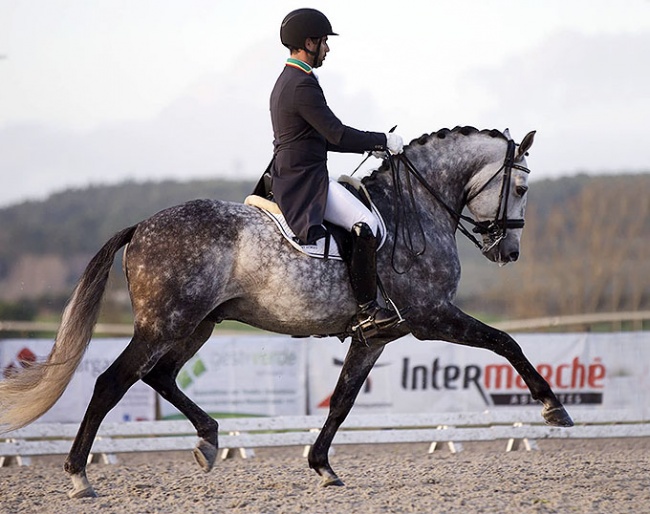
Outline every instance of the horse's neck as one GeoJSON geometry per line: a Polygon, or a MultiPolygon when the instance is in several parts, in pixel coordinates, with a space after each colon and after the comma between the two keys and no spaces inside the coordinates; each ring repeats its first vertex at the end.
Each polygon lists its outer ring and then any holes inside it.
{"type": "Polygon", "coordinates": [[[475,167],[475,156],[469,153],[453,150],[453,145],[443,145],[439,144],[432,148],[433,144],[407,148],[406,155],[426,181],[428,185],[440,195],[447,205],[455,210],[462,210],[465,193],[465,188],[472,175],[472,171],[475,167]]]}
{"type": "MultiPolygon", "coordinates": [[[[434,152],[425,147],[408,147],[405,151],[405,155],[418,173],[422,176],[428,185],[447,206],[458,213],[462,210],[465,197],[465,188],[472,176],[475,166],[472,160],[462,155],[439,152],[434,152]]],[[[386,197],[383,203],[390,213],[394,208],[396,201],[402,201],[406,198],[395,198],[394,176],[398,179],[402,196],[409,195],[409,181],[415,197],[415,203],[425,216],[438,216],[446,214],[445,209],[426,187],[417,180],[414,176],[409,174],[405,164],[395,159],[395,170],[384,167],[366,180],[365,185],[373,196],[386,197]]]]}
{"type": "Polygon", "coordinates": [[[454,232],[459,218],[450,212],[460,213],[464,208],[470,186],[478,180],[482,181],[480,172],[493,162],[497,164],[503,158],[506,145],[504,138],[491,135],[474,133],[467,135],[451,131],[443,139],[432,135],[412,143],[404,149],[405,155],[426,182],[427,187],[418,182],[414,176],[409,177],[413,192],[413,202],[411,202],[407,179],[408,172],[404,163],[400,163],[398,159],[394,161],[399,168],[398,174],[385,164],[364,181],[367,188],[384,217],[390,222],[393,218],[403,216],[405,202],[411,203],[417,211],[417,217],[437,231],[445,231],[450,226],[454,232]],[[400,187],[396,188],[394,184],[394,178],[397,174],[400,187]]]}

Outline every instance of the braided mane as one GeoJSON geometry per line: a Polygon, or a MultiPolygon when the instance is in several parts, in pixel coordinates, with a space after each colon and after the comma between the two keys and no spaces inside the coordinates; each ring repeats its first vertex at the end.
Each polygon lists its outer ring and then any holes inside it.
{"type": "Polygon", "coordinates": [[[500,131],[496,129],[487,129],[479,130],[471,126],[457,126],[453,129],[443,128],[430,134],[425,134],[413,140],[406,146],[415,145],[423,145],[430,141],[432,138],[442,139],[446,138],[448,135],[457,134],[468,136],[474,134],[484,134],[494,138],[500,138],[507,140],[506,136],[500,131]]]}
{"type": "MultiPolygon", "coordinates": [[[[442,140],[450,136],[454,136],[459,134],[463,136],[468,136],[478,134],[484,135],[493,138],[498,138],[507,141],[508,139],[502,132],[496,129],[487,129],[479,130],[472,126],[457,126],[453,129],[443,128],[429,134],[425,134],[412,140],[411,142],[404,146],[405,149],[423,146],[435,139],[442,140]]],[[[367,178],[371,180],[379,174],[384,174],[389,168],[389,164],[385,158],[378,169],[373,170],[367,178]]]]}

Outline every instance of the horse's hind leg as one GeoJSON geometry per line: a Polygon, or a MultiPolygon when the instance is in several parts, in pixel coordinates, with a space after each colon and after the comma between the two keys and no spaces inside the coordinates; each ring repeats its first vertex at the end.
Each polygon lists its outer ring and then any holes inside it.
{"type": "Polygon", "coordinates": [[[157,357],[150,349],[147,341],[134,336],[128,346],[109,368],[97,378],[93,394],[70,451],[64,465],[64,469],[72,477],[73,489],[68,495],[73,498],[97,496],[86,477],[86,467],[88,456],[100,425],[106,415],[121,399],[131,386],[155,365],[157,357]]]}
{"type": "Polygon", "coordinates": [[[178,388],[176,378],[183,365],[195,354],[210,336],[214,326],[213,322],[203,321],[188,340],[176,345],[163,356],[148,374],[141,379],[150,386],[188,418],[195,428],[200,439],[193,453],[196,460],[203,470],[207,472],[211,470],[214,464],[218,449],[218,423],[201,409],[178,388]]]}
{"type": "Polygon", "coordinates": [[[368,346],[357,340],[353,339],[345,359],[337,384],[330,400],[330,410],[326,421],[310,451],[308,458],[309,466],[323,477],[322,486],[336,485],[340,486],[344,485],[332,469],[329,463],[328,454],[332,441],[337,431],[349,413],[363,384],[383,350],[386,341],[368,346]]]}

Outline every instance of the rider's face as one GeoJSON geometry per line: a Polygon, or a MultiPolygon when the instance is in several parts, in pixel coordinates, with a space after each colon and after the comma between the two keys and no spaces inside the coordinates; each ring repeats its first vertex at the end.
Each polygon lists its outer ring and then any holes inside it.
{"type": "MultiPolygon", "coordinates": [[[[328,41],[328,37],[326,36],[320,39],[320,51],[318,56],[314,56],[314,61],[313,68],[321,67],[329,50],[328,41]]],[[[319,41],[318,39],[307,39],[306,45],[308,50],[314,52],[317,50],[319,41]]]]}

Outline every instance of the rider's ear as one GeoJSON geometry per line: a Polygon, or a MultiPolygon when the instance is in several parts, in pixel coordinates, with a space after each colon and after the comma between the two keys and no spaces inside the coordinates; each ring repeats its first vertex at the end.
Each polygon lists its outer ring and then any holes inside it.
{"type": "Polygon", "coordinates": [[[528,151],[533,144],[536,131],[531,131],[525,136],[519,146],[517,155],[516,159],[521,159],[528,151]]]}

